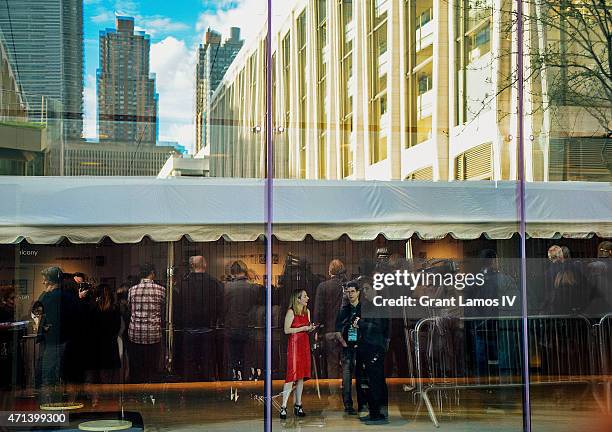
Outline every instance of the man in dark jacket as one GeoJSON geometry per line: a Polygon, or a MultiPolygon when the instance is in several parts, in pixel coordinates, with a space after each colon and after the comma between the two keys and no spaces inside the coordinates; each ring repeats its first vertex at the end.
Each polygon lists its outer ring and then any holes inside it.
{"type": "Polygon", "coordinates": [[[207,260],[202,256],[190,256],[189,261],[190,271],[180,283],[179,290],[175,295],[173,317],[176,339],[176,359],[177,371],[186,381],[210,381],[216,379],[216,345],[214,341],[214,332],[217,326],[218,317],[222,306],[223,290],[221,283],[207,272],[207,260]]]}
{"type": "Polygon", "coordinates": [[[45,290],[41,295],[39,299],[44,312],[39,328],[39,332],[44,342],[44,349],[42,355],[42,368],[43,402],[47,403],[60,400],[63,390],[59,387],[66,375],[66,351],[73,339],[77,313],[77,300],[72,292],[62,289],[61,284],[64,272],[58,267],[50,267],[42,271],[43,283],[45,290]]]}
{"type": "MultiPolygon", "coordinates": [[[[224,302],[224,310],[223,315],[225,331],[228,343],[229,365],[229,372],[233,381],[243,381],[246,359],[246,348],[249,341],[249,318],[260,303],[260,291],[258,287],[250,282],[247,277],[248,267],[242,260],[236,260],[230,267],[231,280],[226,282],[223,296],[224,302]]],[[[239,399],[237,387],[232,386],[230,390],[230,399],[235,402],[239,399]]]]}
{"type": "Polygon", "coordinates": [[[372,303],[364,297],[356,306],[346,305],[342,308],[341,315],[338,320],[346,330],[346,336],[349,341],[357,339],[356,367],[362,369],[364,376],[367,381],[367,397],[369,416],[361,418],[367,424],[380,424],[388,422],[382,410],[387,400],[387,389],[384,372],[385,356],[387,350],[389,337],[389,322],[383,311],[376,311],[372,303]]]}
{"type": "Polygon", "coordinates": [[[313,316],[313,322],[323,325],[323,346],[327,378],[338,378],[340,375],[340,355],[343,342],[340,333],[336,331],[336,319],[341,307],[344,303],[343,284],[346,279],[346,272],[344,264],[339,259],[335,259],[330,262],[328,270],[329,276],[329,280],[322,282],[317,288],[313,316]]]}
{"type": "Polygon", "coordinates": [[[360,298],[360,287],[359,283],[351,281],[346,284],[345,291],[348,300],[339,311],[336,322],[336,331],[342,335],[342,393],[345,413],[349,415],[355,415],[357,411],[353,408],[352,391],[352,379],[354,374],[356,379],[357,405],[359,411],[365,410],[366,404],[366,396],[362,387],[362,368],[356,367],[357,349],[358,335],[356,329],[352,328],[352,321],[361,313],[360,298]]]}

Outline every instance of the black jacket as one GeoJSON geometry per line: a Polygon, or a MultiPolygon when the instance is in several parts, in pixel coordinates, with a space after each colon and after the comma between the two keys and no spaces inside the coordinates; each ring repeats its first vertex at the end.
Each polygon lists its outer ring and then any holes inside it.
{"type": "Polygon", "coordinates": [[[346,303],[341,309],[336,321],[336,331],[342,332],[344,338],[347,340],[348,329],[355,317],[359,317],[358,326],[358,345],[363,346],[368,346],[382,350],[386,350],[389,337],[389,322],[388,318],[376,317],[374,313],[367,313],[368,309],[374,307],[371,303],[366,300],[359,302],[354,308],[350,303],[346,303]]]}
{"type": "Polygon", "coordinates": [[[121,365],[117,338],[119,334],[121,325],[121,314],[119,308],[115,306],[103,312],[99,307],[94,308],[91,315],[93,327],[90,337],[91,347],[90,354],[92,355],[91,362],[88,366],[95,369],[118,369],[121,365]]]}
{"type": "Polygon", "coordinates": [[[219,316],[222,311],[223,291],[223,287],[219,281],[207,273],[190,273],[187,277],[182,280],[180,284],[179,291],[174,293],[175,297],[173,300],[174,307],[173,316],[175,328],[179,330],[193,331],[210,329],[216,327],[219,316]]]}
{"type": "Polygon", "coordinates": [[[43,315],[39,329],[46,343],[54,345],[61,344],[71,341],[74,337],[75,333],[75,328],[78,324],[78,301],[72,292],[59,288],[42,293],[39,300],[43,305],[43,315]]]}
{"type": "Polygon", "coordinates": [[[343,301],[344,297],[342,284],[346,280],[341,276],[335,276],[330,279],[321,283],[317,288],[312,321],[323,325],[323,333],[330,333],[335,331],[335,327],[336,319],[341,308],[347,302],[343,301]]]}

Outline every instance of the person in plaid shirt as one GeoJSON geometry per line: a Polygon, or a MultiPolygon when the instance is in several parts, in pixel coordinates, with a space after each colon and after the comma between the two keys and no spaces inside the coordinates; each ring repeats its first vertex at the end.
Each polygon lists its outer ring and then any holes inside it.
{"type": "Polygon", "coordinates": [[[166,288],[153,282],[157,272],[152,264],[146,264],[141,267],[140,276],[140,283],[130,288],[128,294],[128,303],[131,316],[128,331],[130,345],[129,356],[131,381],[135,383],[150,382],[155,381],[158,377],[161,351],[162,325],[165,312],[166,288]]]}

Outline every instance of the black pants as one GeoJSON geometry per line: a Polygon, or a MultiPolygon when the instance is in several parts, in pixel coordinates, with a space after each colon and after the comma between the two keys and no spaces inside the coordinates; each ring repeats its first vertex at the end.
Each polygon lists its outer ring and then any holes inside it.
{"type": "Polygon", "coordinates": [[[367,381],[367,399],[370,417],[376,417],[381,415],[381,411],[387,402],[387,388],[385,380],[384,369],[385,351],[381,348],[365,344],[361,344],[357,349],[357,366],[363,368],[363,373],[367,381]]]}
{"type": "Polygon", "coordinates": [[[362,387],[362,367],[357,367],[357,352],[356,348],[347,347],[342,349],[342,389],[344,408],[353,408],[352,389],[352,378],[355,377],[356,381],[357,405],[358,410],[366,406],[367,401],[365,393],[362,387]]]}
{"type": "Polygon", "coordinates": [[[130,382],[135,383],[149,383],[159,381],[160,367],[161,343],[149,344],[139,344],[131,342],[129,346],[130,376],[130,382]]]}
{"type": "Polygon", "coordinates": [[[323,373],[326,378],[339,378],[341,375],[340,364],[341,366],[341,353],[342,347],[338,341],[337,334],[335,333],[326,333],[322,336],[324,341],[323,348],[324,352],[326,369],[323,373]]]}
{"type": "Polygon", "coordinates": [[[42,355],[41,364],[42,387],[41,398],[41,403],[62,402],[63,390],[62,384],[65,380],[65,355],[67,343],[65,342],[60,344],[53,344],[49,343],[45,345],[42,355]]]}
{"type": "Polygon", "coordinates": [[[216,345],[214,339],[214,334],[212,331],[204,332],[193,332],[186,331],[177,333],[175,354],[176,368],[179,375],[186,381],[196,382],[197,381],[214,381],[216,378],[216,345]]]}
{"type": "Polygon", "coordinates": [[[229,365],[230,365],[229,373],[231,379],[238,379],[238,372],[240,372],[240,376],[244,379],[245,358],[245,351],[248,338],[245,329],[230,329],[228,336],[229,365]]]}

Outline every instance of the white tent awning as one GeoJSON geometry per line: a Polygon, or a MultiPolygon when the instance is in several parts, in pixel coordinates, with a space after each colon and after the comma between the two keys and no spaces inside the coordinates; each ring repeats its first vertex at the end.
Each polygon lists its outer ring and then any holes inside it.
{"type": "MultiPolygon", "coordinates": [[[[106,236],[119,243],[134,243],[147,236],[157,241],[174,241],[186,236],[195,241],[212,241],[224,236],[234,241],[253,240],[265,233],[265,181],[252,179],[186,178],[158,179],[148,178],[88,177],[0,177],[0,243],[14,243],[25,239],[30,243],[51,244],[66,238],[75,243],[97,243],[106,236]]],[[[414,235],[427,239],[440,238],[449,234],[458,239],[474,239],[483,235],[495,239],[509,238],[519,230],[518,188],[516,182],[410,182],[274,180],[272,221],[275,235],[280,240],[299,241],[309,234],[317,240],[333,240],[344,234],[355,240],[371,240],[381,233],[389,239],[407,239],[414,235]]],[[[584,238],[594,235],[612,238],[612,185],[608,183],[554,182],[552,183],[527,183],[525,203],[528,236],[539,238],[551,238],[561,236],[584,238]]]]}

